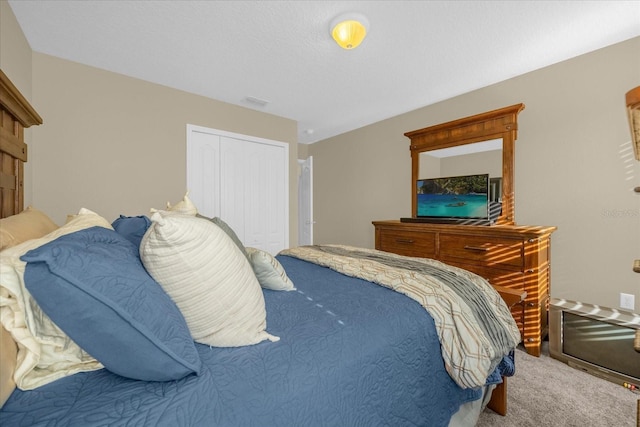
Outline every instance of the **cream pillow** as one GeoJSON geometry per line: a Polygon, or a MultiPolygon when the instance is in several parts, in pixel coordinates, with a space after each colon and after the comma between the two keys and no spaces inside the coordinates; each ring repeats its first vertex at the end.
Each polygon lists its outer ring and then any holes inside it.
{"type": "Polygon", "coordinates": [[[58,225],[53,222],[46,214],[41,211],[29,206],[20,213],[6,218],[0,219],[0,250],[14,246],[28,240],[42,237],[58,228],[58,225]]]}
{"type": "Polygon", "coordinates": [[[199,212],[196,207],[193,203],[188,196],[189,192],[187,191],[185,195],[181,201],[172,206],[170,202],[167,202],[165,210],[160,210],[152,208],[150,211],[151,215],[157,212],[162,212],[165,216],[167,213],[194,216],[199,212]]]}
{"type": "Polygon", "coordinates": [[[19,259],[22,255],[61,236],[80,230],[96,226],[112,229],[108,221],[90,210],[82,208],[77,216],[63,226],[41,238],[29,240],[0,252],[0,323],[11,335],[18,345],[17,365],[14,379],[19,389],[32,389],[77,372],[99,369],[103,366],[73,342],[63,331],[59,329],[41,309],[26,289],[24,282],[24,274],[26,263],[19,259]]]}
{"type": "Polygon", "coordinates": [[[4,327],[0,326],[0,408],[2,407],[13,391],[16,386],[13,377],[17,361],[17,347],[9,332],[6,331],[4,327]]]}
{"type": "Polygon", "coordinates": [[[254,344],[267,339],[274,341],[279,339],[266,332],[266,312],[264,299],[261,288],[247,259],[224,231],[211,222],[189,215],[164,214],[157,212],[151,216],[152,224],[145,234],[140,245],[141,260],[149,273],[173,299],[181,311],[195,341],[217,347],[234,347],[254,344]]]}
{"type": "Polygon", "coordinates": [[[277,259],[267,252],[256,248],[246,247],[246,252],[257,279],[260,284],[263,288],[274,290],[296,290],[293,283],[289,278],[284,269],[277,259]]]}
{"type": "Polygon", "coordinates": [[[167,204],[167,210],[176,213],[195,216],[198,212],[196,207],[187,195],[189,194],[188,190],[183,198],[183,200],[172,206],[168,201],[167,204]]]}

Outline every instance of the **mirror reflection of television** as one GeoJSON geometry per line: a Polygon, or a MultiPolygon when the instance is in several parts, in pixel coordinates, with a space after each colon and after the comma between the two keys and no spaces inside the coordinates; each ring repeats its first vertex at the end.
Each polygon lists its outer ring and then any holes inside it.
{"type": "Polygon", "coordinates": [[[464,219],[489,219],[489,174],[476,174],[472,175],[420,179],[416,181],[417,201],[416,205],[417,209],[416,217],[421,218],[464,219]]]}

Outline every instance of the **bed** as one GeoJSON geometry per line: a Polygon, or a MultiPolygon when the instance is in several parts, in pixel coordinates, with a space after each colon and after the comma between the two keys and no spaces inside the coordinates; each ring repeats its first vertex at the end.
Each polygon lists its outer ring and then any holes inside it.
{"type": "Polygon", "coordinates": [[[30,425],[303,426],[472,426],[491,397],[501,412],[506,404],[506,376],[514,375],[513,350],[521,338],[507,306],[522,296],[506,292],[507,304],[497,291],[477,275],[431,260],[404,257],[368,249],[337,245],[313,246],[287,249],[274,257],[257,248],[245,248],[221,218],[202,218],[188,198],[146,215],[109,220],[86,208],[74,213],[62,227],[52,222],[43,211],[22,206],[21,160],[7,147],[20,141],[23,128],[39,122],[25,119],[8,107],[10,98],[37,115],[3,73],[2,117],[12,116],[15,139],[3,132],[2,152],[13,159],[2,162],[2,227],[0,317],[2,324],[2,404],[0,425],[30,425]]]}

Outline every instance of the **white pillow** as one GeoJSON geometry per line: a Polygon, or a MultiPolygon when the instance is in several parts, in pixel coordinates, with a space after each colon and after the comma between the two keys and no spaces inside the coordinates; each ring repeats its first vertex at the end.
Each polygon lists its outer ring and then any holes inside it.
{"type": "Polygon", "coordinates": [[[95,359],[85,352],[51,321],[49,317],[42,311],[26,289],[24,282],[24,274],[26,263],[19,258],[29,251],[50,242],[63,235],[95,226],[113,229],[108,221],[90,210],[84,208],[66,224],[41,238],[29,240],[13,247],[0,251],[0,322],[18,344],[17,368],[13,377],[19,389],[32,389],[77,372],[101,369],[102,365],[95,359]]]}
{"type": "Polygon", "coordinates": [[[246,247],[245,249],[249,258],[253,270],[260,284],[264,288],[274,290],[283,290],[287,291],[296,289],[293,283],[289,278],[284,269],[277,259],[267,252],[256,248],[246,247]]]}
{"type": "Polygon", "coordinates": [[[279,339],[266,332],[266,310],[261,288],[247,259],[224,231],[213,223],[193,216],[155,212],[151,218],[152,224],[145,234],[140,245],[141,260],[149,273],[173,299],[181,311],[195,341],[217,347],[234,347],[254,344],[267,339],[275,342],[279,339]]]}

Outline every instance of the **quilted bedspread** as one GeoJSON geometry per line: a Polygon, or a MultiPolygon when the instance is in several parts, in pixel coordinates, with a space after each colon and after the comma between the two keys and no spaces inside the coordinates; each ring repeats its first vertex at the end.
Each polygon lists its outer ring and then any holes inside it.
{"type": "Polygon", "coordinates": [[[289,292],[264,290],[269,330],[281,337],[280,341],[235,348],[212,348],[198,343],[197,348],[203,363],[200,375],[191,375],[177,381],[153,382],[130,380],[114,374],[105,369],[75,374],[30,391],[15,390],[0,412],[0,425],[7,426],[270,426],[395,426],[445,426],[462,403],[480,398],[481,388],[460,388],[447,372],[441,354],[439,337],[433,319],[420,304],[397,292],[361,279],[349,277],[325,267],[287,256],[277,256],[298,290],[289,292]]]}
{"type": "Polygon", "coordinates": [[[421,304],[434,318],[442,346],[442,354],[447,370],[455,381],[462,387],[474,388],[484,385],[487,378],[501,361],[520,341],[520,334],[509,310],[497,292],[481,277],[467,271],[430,259],[405,257],[382,251],[338,245],[317,245],[298,247],[286,250],[281,253],[331,268],[344,274],[374,282],[408,296],[421,304]]]}

